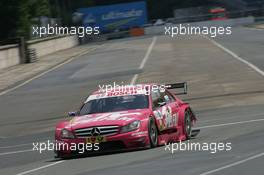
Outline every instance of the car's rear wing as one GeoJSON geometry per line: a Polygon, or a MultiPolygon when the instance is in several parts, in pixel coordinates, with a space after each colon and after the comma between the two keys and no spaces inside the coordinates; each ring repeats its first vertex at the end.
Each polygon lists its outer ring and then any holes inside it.
{"type": "Polygon", "coordinates": [[[187,94],[187,82],[183,82],[179,83],[167,84],[164,86],[168,89],[183,89],[183,91],[179,93],[175,93],[178,95],[185,94],[187,94]]]}

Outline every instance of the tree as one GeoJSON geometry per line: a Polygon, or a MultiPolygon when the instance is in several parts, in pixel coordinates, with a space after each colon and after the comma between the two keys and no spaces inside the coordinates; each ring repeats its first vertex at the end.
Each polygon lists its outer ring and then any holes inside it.
{"type": "Polygon", "coordinates": [[[50,17],[51,15],[51,9],[50,5],[49,0],[40,0],[42,1],[36,0],[30,0],[28,6],[29,4],[30,12],[31,17],[36,17],[45,16],[50,17]]]}
{"type": "Polygon", "coordinates": [[[17,2],[16,0],[1,0],[0,3],[0,14],[1,18],[0,23],[1,28],[0,29],[0,38],[1,40],[5,39],[14,35],[16,30],[15,31],[16,25],[16,20],[13,19],[17,19],[17,13],[14,9],[16,8],[17,2]],[[11,20],[12,19],[14,20],[11,20]]]}
{"type": "Polygon", "coordinates": [[[31,18],[29,7],[29,0],[19,0],[18,3],[18,18],[16,26],[17,26],[16,32],[16,36],[23,36],[27,39],[29,38],[30,34],[30,25],[31,27],[30,16],[31,18]]]}
{"type": "Polygon", "coordinates": [[[42,1],[36,0],[1,0],[0,3],[0,14],[2,18],[1,17],[0,23],[1,27],[0,32],[0,38],[1,40],[9,38],[13,38],[23,36],[28,39],[30,35],[31,27],[31,20],[33,17],[46,16],[51,16],[51,12],[50,7],[49,0],[40,0],[42,1]]]}

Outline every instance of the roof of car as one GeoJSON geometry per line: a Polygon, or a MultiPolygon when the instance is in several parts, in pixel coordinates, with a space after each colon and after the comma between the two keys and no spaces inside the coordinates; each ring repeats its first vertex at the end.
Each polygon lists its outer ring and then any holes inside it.
{"type": "Polygon", "coordinates": [[[128,85],[114,85],[116,86],[109,84],[110,85],[99,86],[99,88],[91,94],[93,95],[102,94],[102,93],[111,92],[115,92],[120,91],[124,92],[125,91],[138,90],[148,88],[154,85],[158,85],[157,84],[151,83],[146,83],[142,84],[128,85]]]}
{"type": "MultiPolygon", "coordinates": [[[[100,88],[94,92],[87,98],[86,102],[95,99],[105,98],[121,96],[134,95],[140,95],[147,94],[146,91],[146,89],[151,87],[155,84],[153,83],[147,83],[145,84],[128,85],[118,86],[120,87],[115,86],[115,87],[111,85],[112,86],[100,86],[100,88]]],[[[157,85],[156,83],[155,85],[157,85]]]]}

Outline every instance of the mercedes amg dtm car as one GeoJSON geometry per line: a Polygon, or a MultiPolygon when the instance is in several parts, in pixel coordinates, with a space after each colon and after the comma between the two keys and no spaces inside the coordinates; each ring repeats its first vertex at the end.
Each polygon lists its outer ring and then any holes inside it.
{"type": "Polygon", "coordinates": [[[83,144],[96,144],[96,150],[123,150],[139,148],[147,148],[154,147],[171,142],[183,141],[192,137],[192,127],[196,121],[196,117],[189,105],[178,98],[171,89],[182,88],[184,94],[187,93],[187,83],[177,83],[166,85],[148,84],[132,85],[124,89],[101,90],[97,90],[88,97],[77,112],[70,112],[71,120],[64,121],[60,122],[56,125],[55,138],[56,143],[62,143],[63,147],[55,150],[57,157],[66,157],[76,153],[76,150],[72,150],[70,146],[64,145],[83,144]]]}

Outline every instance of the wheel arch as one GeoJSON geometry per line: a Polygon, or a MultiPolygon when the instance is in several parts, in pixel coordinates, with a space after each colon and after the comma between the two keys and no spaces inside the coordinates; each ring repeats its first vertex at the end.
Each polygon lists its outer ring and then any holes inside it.
{"type": "Polygon", "coordinates": [[[148,121],[149,123],[149,121],[152,117],[157,128],[158,135],[160,135],[161,134],[160,129],[158,123],[159,125],[158,121],[154,115],[150,115],[148,121]]]}
{"type": "Polygon", "coordinates": [[[191,116],[192,123],[196,122],[197,119],[196,116],[191,108],[188,103],[183,103],[181,107],[180,106],[179,117],[179,123],[182,127],[184,124],[185,114],[186,110],[188,112],[190,112],[191,116]]]}

